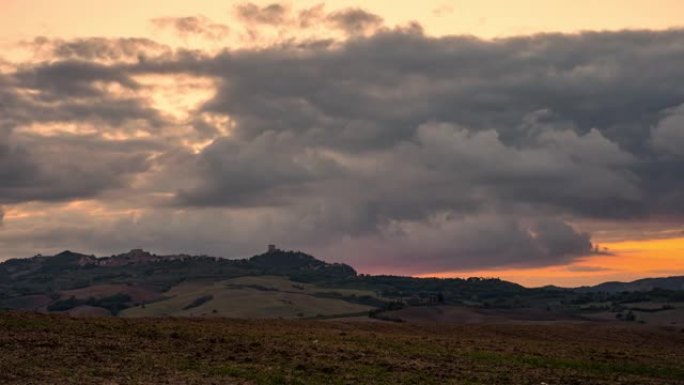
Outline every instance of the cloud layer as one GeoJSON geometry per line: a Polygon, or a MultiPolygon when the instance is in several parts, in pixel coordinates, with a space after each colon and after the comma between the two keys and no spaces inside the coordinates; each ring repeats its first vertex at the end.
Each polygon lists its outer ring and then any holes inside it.
{"type": "MultiPolygon", "coordinates": [[[[684,213],[684,45],[684,31],[633,31],[531,36],[490,41],[458,36],[436,38],[424,35],[419,26],[385,27],[382,18],[359,9],[329,12],[317,7],[298,12],[277,3],[264,8],[249,4],[235,9],[248,28],[291,26],[307,29],[313,20],[330,24],[344,33],[338,41],[285,39],[273,44],[224,49],[219,52],[169,48],[150,39],[35,40],[30,46],[49,60],[17,63],[0,74],[0,204],[18,209],[47,204],[52,215],[5,222],[0,241],[7,249],[76,247],[106,251],[136,246],[238,257],[260,249],[268,241],[313,251],[369,269],[381,267],[388,272],[417,273],[466,268],[563,264],[592,252],[591,236],[570,224],[593,219],[613,221],[681,217],[684,213]],[[160,79],[208,79],[214,90],[202,101],[192,104],[181,97],[200,90],[170,91],[177,106],[187,104],[187,114],[179,116],[158,101],[150,85],[160,79]],[[75,214],[65,203],[86,199],[112,215],[104,217],[80,213],[78,223],[56,224],[54,219],[75,214]]],[[[217,41],[232,33],[227,27],[199,17],[155,19],[156,26],[217,41]]]]}

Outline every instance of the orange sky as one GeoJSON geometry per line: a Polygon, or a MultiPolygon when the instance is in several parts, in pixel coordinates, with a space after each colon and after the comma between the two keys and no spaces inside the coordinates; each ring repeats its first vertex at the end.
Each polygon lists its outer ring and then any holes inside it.
{"type": "MultiPolygon", "coordinates": [[[[302,0],[289,3],[298,8],[324,3],[330,9],[354,6],[360,6],[385,18],[389,24],[401,24],[414,19],[420,22],[430,34],[471,34],[487,38],[543,32],[573,32],[581,30],[656,29],[684,26],[681,16],[684,12],[684,2],[677,0],[499,0],[425,0],[421,1],[377,0],[371,2],[302,0]]],[[[176,0],[121,0],[117,1],[101,0],[3,0],[0,4],[0,27],[3,39],[30,38],[39,35],[67,37],[82,36],[145,36],[153,32],[149,20],[156,17],[171,16],[205,15],[218,22],[229,21],[231,5],[244,3],[241,1],[205,0],[196,1],[176,0]]],[[[256,1],[261,5],[271,2],[256,1]]]]}
{"type": "MultiPolygon", "coordinates": [[[[399,25],[415,20],[421,23],[429,35],[470,34],[485,38],[492,38],[543,32],[575,32],[585,30],[662,29],[684,26],[684,0],[456,0],[452,1],[438,0],[408,1],[386,0],[360,2],[335,0],[325,2],[327,9],[360,6],[383,17],[388,25],[399,25]]],[[[0,0],[0,46],[5,48],[21,40],[28,40],[40,35],[63,38],[94,36],[121,36],[150,37],[170,44],[185,45],[189,43],[155,28],[149,20],[157,17],[203,15],[215,22],[231,25],[231,8],[242,1],[128,0],[109,1],[99,0],[0,0]]],[[[493,276],[531,286],[547,285],[574,286],[612,280],[628,280],[648,276],[684,275],[684,237],[675,225],[668,239],[642,239],[633,231],[622,238],[614,233],[603,236],[595,231],[593,241],[607,247],[611,254],[588,256],[570,265],[540,268],[437,272],[425,276],[493,276]]],[[[189,83],[195,82],[206,91],[189,101],[163,91],[164,82],[153,79],[160,91],[150,98],[169,114],[184,115],[195,105],[211,96],[211,87],[206,87],[198,80],[190,78],[189,83]],[[185,104],[192,105],[184,111],[185,104]]],[[[30,212],[19,207],[8,207],[5,221],[19,220],[30,212]]],[[[303,8],[322,3],[318,0],[289,2],[296,8],[303,8]]],[[[74,206],[63,210],[78,210],[74,206]]],[[[194,147],[203,144],[191,143],[194,147]]]]}
{"type": "Polygon", "coordinates": [[[533,287],[548,285],[552,284],[563,287],[571,287],[617,280],[621,281],[634,280],[645,277],[662,277],[680,275],[684,275],[684,237],[677,238],[611,242],[601,244],[610,250],[610,254],[589,256],[569,265],[537,268],[454,271],[420,275],[426,277],[432,276],[441,277],[467,277],[472,276],[495,277],[519,283],[526,286],[533,287]]]}

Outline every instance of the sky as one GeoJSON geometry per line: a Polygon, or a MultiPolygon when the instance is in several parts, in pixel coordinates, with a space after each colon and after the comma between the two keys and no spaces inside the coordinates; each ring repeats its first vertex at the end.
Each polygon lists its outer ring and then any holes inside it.
{"type": "Polygon", "coordinates": [[[105,256],[139,247],[158,253],[204,254],[234,258],[258,254],[269,244],[305,251],[327,261],[347,262],[363,273],[450,277],[479,276],[498,277],[530,286],[574,286],[647,277],[684,275],[684,28],[681,21],[684,3],[670,0],[589,2],[584,0],[340,1],[247,2],[211,1],[0,0],[0,260],[70,250],[105,256]]]}

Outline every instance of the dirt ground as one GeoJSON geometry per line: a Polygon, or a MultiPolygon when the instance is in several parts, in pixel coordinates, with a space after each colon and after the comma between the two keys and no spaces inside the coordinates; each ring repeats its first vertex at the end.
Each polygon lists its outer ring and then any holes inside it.
{"type": "Polygon", "coordinates": [[[73,318],[63,315],[47,315],[0,312],[0,384],[367,384],[513,384],[517,385],[684,384],[684,331],[677,328],[656,328],[645,325],[596,323],[510,324],[397,324],[389,322],[259,321],[253,320],[148,318],[138,319],[102,318],[73,318]]]}

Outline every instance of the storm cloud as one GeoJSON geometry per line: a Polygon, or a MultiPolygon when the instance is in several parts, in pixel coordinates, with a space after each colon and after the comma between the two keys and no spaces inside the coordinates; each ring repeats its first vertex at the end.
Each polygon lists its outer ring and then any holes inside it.
{"type": "MultiPolygon", "coordinates": [[[[4,135],[0,144],[0,204],[97,198],[116,190],[117,202],[141,213],[103,226],[102,232],[76,227],[56,238],[49,226],[33,233],[47,244],[91,239],[92,249],[141,246],[164,250],[170,247],[225,256],[244,255],[268,242],[311,251],[364,268],[383,267],[387,272],[412,273],[505,266],[541,266],[563,264],[593,252],[592,237],[573,224],[586,220],[644,219],[684,215],[684,30],[589,32],[572,35],[550,34],[494,40],[458,36],[430,37],[417,25],[388,28],[380,17],[356,8],[329,13],[319,7],[297,12],[277,3],[263,8],[249,3],[235,9],[241,19],[251,25],[307,25],[306,20],[325,20],[348,35],[337,44],[277,44],[255,47],[227,48],[217,53],[182,50],[128,60],[163,44],[145,40],[59,41],[51,61],[23,65],[0,75],[4,135]],[[186,120],[171,119],[144,96],[144,76],[186,76],[212,79],[213,93],[195,107],[186,120]],[[93,132],[45,135],[26,126],[86,123],[95,128],[93,132]],[[120,235],[104,242],[108,230],[120,235]]],[[[201,35],[213,31],[211,20],[178,18],[155,20],[155,24],[201,35]]]]}
{"type": "Polygon", "coordinates": [[[230,27],[219,23],[215,23],[203,16],[190,16],[188,17],[169,17],[152,19],[152,23],[159,28],[171,28],[182,37],[188,37],[196,35],[212,40],[219,40],[227,37],[230,33],[230,27]]]}
{"type": "Polygon", "coordinates": [[[77,60],[81,59],[91,62],[120,63],[130,61],[135,62],[143,60],[147,57],[153,57],[172,54],[171,48],[166,45],[147,38],[104,38],[100,37],[82,38],[69,40],[50,38],[39,36],[29,42],[24,43],[40,56],[44,55],[46,59],[77,60]]]}
{"type": "Polygon", "coordinates": [[[79,198],[93,197],[104,191],[123,187],[127,185],[127,180],[136,174],[144,172],[149,166],[148,158],[149,154],[144,146],[136,146],[133,142],[117,143],[108,143],[95,139],[76,137],[44,138],[34,138],[26,137],[13,144],[0,145],[0,177],[2,181],[0,188],[0,203],[12,203],[30,201],[61,201],[79,198]]]}

